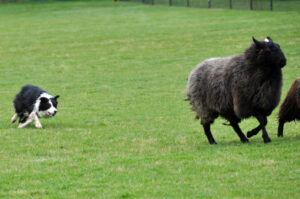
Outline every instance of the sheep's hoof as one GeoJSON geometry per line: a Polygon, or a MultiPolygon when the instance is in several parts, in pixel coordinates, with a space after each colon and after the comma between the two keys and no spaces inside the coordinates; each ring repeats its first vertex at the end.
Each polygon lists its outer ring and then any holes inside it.
{"type": "Polygon", "coordinates": [[[214,145],[218,143],[215,142],[210,142],[210,145],[214,145]]]}
{"type": "Polygon", "coordinates": [[[269,137],[264,137],[263,140],[264,138],[264,143],[268,143],[272,141],[271,140],[269,137]]]}
{"type": "Polygon", "coordinates": [[[279,137],[283,137],[283,134],[278,134],[277,136],[279,137]]]}
{"type": "Polygon", "coordinates": [[[242,143],[249,143],[249,141],[246,137],[246,139],[241,140],[242,143]]]}

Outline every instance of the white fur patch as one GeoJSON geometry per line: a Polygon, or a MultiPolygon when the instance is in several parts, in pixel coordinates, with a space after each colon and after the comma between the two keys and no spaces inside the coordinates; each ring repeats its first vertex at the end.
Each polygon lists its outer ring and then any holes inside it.
{"type": "Polygon", "coordinates": [[[54,97],[53,96],[45,92],[46,93],[42,93],[39,98],[44,97],[49,99],[54,97]]]}
{"type": "Polygon", "coordinates": [[[208,61],[212,61],[220,58],[218,57],[214,58],[212,58],[205,60],[208,61]]]}
{"type": "Polygon", "coordinates": [[[267,38],[266,37],[264,41],[266,42],[270,42],[271,41],[267,38]]]}

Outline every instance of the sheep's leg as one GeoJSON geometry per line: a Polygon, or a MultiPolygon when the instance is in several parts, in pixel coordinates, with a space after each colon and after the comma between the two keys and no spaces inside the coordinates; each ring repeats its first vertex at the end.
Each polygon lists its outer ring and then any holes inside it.
{"type": "Polygon", "coordinates": [[[234,122],[230,122],[231,125],[239,137],[242,143],[248,143],[249,141],[241,130],[238,124],[239,123],[234,122]]]}
{"type": "Polygon", "coordinates": [[[265,126],[267,123],[267,118],[264,116],[259,115],[257,116],[256,117],[260,124],[262,131],[262,137],[264,141],[264,143],[272,142],[271,141],[271,140],[268,135],[266,130],[265,126]]]}
{"type": "Polygon", "coordinates": [[[214,139],[211,133],[210,126],[210,124],[205,124],[203,125],[205,133],[205,134],[210,144],[217,144],[214,139]]]}
{"type": "Polygon", "coordinates": [[[249,138],[255,135],[257,135],[262,128],[261,129],[261,125],[258,126],[250,131],[247,132],[247,137],[249,138]]]}
{"type": "Polygon", "coordinates": [[[277,136],[279,137],[283,137],[283,136],[284,122],[281,122],[280,120],[278,128],[278,132],[277,136]]]}

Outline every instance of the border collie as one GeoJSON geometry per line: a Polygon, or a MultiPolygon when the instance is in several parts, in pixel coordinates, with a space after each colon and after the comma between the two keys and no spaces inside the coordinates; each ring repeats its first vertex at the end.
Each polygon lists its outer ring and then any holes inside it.
{"type": "Polygon", "coordinates": [[[49,94],[40,88],[36,86],[31,85],[27,85],[22,87],[20,92],[16,96],[14,102],[15,113],[11,120],[13,124],[19,117],[19,124],[18,128],[22,128],[28,125],[33,122],[35,122],[35,128],[43,128],[38,118],[42,118],[53,117],[57,112],[57,107],[59,95],[54,97],[49,94]]]}

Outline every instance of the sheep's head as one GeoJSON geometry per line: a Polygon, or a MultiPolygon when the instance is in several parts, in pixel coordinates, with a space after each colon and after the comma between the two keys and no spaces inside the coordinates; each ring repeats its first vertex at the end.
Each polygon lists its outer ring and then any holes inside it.
{"type": "Polygon", "coordinates": [[[273,67],[284,67],[286,64],[286,59],[283,53],[280,48],[280,44],[274,43],[270,37],[266,37],[265,41],[260,41],[256,40],[253,36],[253,43],[250,48],[252,48],[254,52],[255,55],[252,55],[252,58],[255,58],[257,63],[263,65],[265,65],[273,67]]]}

